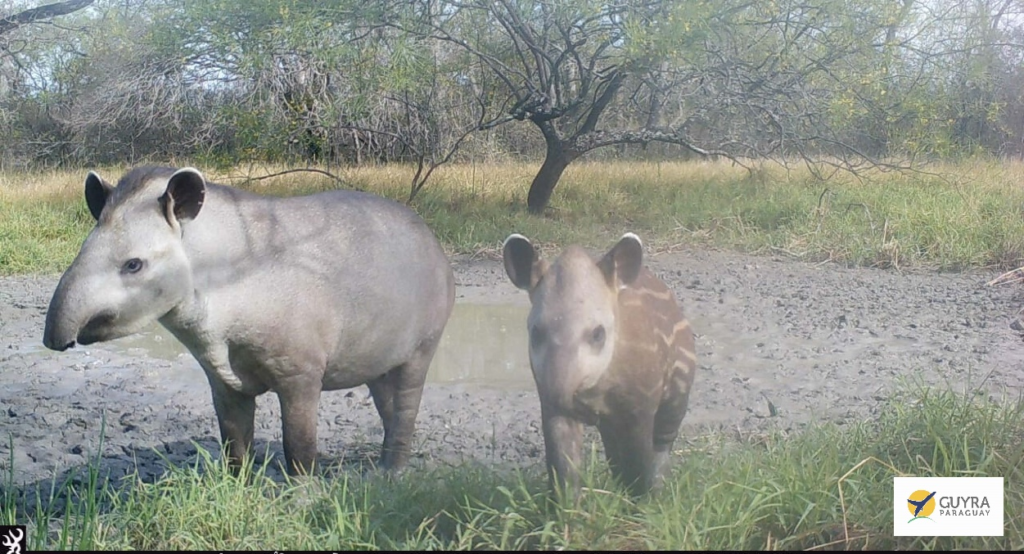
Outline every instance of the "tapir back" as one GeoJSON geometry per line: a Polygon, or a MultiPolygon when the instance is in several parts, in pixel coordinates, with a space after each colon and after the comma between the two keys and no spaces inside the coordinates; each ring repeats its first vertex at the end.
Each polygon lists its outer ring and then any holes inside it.
{"type": "Polygon", "coordinates": [[[332,191],[309,196],[283,198],[263,197],[234,189],[211,185],[205,210],[210,210],[183,238],[191,260],[196,288],[209,294],[217,318],[247,323],[233,332],[246,333],[249,328],[275,329],[262,340],[309,337],[311,345],[329,345],[323,353],[331,367],[324,381],[328,388],[353,386],[378,367],[403,360],[427,337],[433,338],[441,333],[454,301],[454,280],[449,262],[435,236],[413,211],[397,203],[356,191],[332,191]],[[438,296],[437,290],[448,290],[448,295],[438,296]]]}

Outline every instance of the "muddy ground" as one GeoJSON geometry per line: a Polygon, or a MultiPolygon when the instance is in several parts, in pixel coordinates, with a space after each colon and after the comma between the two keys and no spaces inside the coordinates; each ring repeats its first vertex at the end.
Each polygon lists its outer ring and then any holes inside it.
{"type": "MultiPolygon", "coordinates": [[[[981,386],[994,395],[1017,395],[1024,384],[1024,343],[1007,325],[1024,301],[1024,287],[986,285],[998,272],[943,274],[927,271],[857,269],[708,250],[691,250],[647,256],[647,264],[673,288],[696,329],[700,367],[681,436],[693,436],[714,429],[753,433],[771,427],[794,430],[813,420],[847,421],[872,417],[899,377],[917,375],[927,383],[958,389],[981,386]],[[770,418],[768,400],[778,409],[770,418]]],[[[75,474],[99,453],[101,474],[116,478],[137,468],[143,481],[156,479],[169,464],[184,465],[197,459],[195,445],[216,453],[218,433],[207,382],[196,362],[187,355],[166,359],[98,344],[57,353],[41,347],[45,311],[58,276],[0,277],[0,474],[5,482],[13,458],[15,488],[29,491],[75,474]]],[[[544,464],[537,395],[529,388],[434,383],[425,389],[416,434],[416,464],[455,464],[467,461],[527,468],[544,464]]],[[[382,427],[365,387],[323,394],[319,422],[320,464],[337,468],[374,459],[382,439],[382,427]]],[[[508,282],[499,260],[455,258],[459,302],[528,305],[528,298],[508,282]]],[[[283,460],[278,403],[274,395],[263,395],[257,409],[256,448],[283,460]]],[[[524,322],[509,327],[508,332],[526,334],[524,322]]]]}

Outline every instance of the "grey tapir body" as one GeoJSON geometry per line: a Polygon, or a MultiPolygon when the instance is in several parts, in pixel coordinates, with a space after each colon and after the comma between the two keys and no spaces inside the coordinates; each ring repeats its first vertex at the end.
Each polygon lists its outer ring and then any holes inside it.
{"type": "Polygon", "coordinates": [[[529,293],[532,306],[527,322],[531,366],[540,397],[542,423],[550,485],[553,492],[568,484],[572,494],[579,487],[578,472],[582,442],[582,424],[597,425],[613,475],[638,495],[659,487],[669,467],[668,458],[685,414],[696,368],[693,333],[669,288],[642,265],[642,248],[639,238],[628,232],[601,260],[594,260],[580,247],[568,246],[552,264],[542,259],[527,238],[515,233],[507,238],[503,247],[504,267],[513,284],[529,293]]]}
{"type": "Polygon", "coordinates": [[[140,167],[126,174],[115,189],[91,171],[85,181],[85,197],[97,223],[57,286],[48,309],[43,343],[56,351],[136,333],[155,320],[176,336],[199,361],[209,380],[221,434],[234,465],[251,449],[256,395],[276,391],[281,405],[284,449],[289,473],[308,473],[317,455],[317,412],[321,391],[368,385],[385,428],[381,462],[385,468],[398,468],[406,464],[426,374],[454,304],[454,279],[451,266],[433,233],[414,212],[398,203],[368,193],[339,191],[285,198],[263,196],[207,182],[195,168],[140,167]]]}

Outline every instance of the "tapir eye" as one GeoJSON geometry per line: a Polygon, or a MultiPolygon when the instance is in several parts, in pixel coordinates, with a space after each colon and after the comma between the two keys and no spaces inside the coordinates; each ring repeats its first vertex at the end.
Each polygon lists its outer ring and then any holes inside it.
{"type": "Polygon", "coordinates": [[[603,325],[598,325],[591,333],[590,338],[590,342],[596,349],[600,350],[603,346],[605,342],[606,337],[606,333],[605,329],[603,325]]]}
{"type": "Polygon", "coordinates": [[[143,268],[144,264],[143,260],[137,258],[133,258],[124,263],[121,270],[123,274],[124,273],[133,274],[139,272],[143,268]]]}

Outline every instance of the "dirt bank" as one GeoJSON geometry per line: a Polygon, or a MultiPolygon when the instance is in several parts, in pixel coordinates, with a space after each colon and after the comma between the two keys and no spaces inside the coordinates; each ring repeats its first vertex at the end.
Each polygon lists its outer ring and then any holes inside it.
{"type": "MultiPolygon", "coordinates": [[[[891,391],[895,378],[919,372],[925,382],[962,388],[969,382],[997,393],[1017,394],[1024,382],[1024,343],[1007,325],[1024,299],[1024,290],[1011,286],[986,287],[994,272],[950,274],[853,269],[704,250],[669,253],[648,257],[648,264],[674,288],[696,330],[700,367],[683,436],[720,428],[754,431],[769,426],[795,428],[814,419],[866,418],[891,391]],[[769,400],[779,413],[769,418],[769,400]]],[[[0,277],[0,470],[7,476],[13,440],[14,481],[21,487],[48,486],[52,476],[64,477],[96,455],[105,414],[101,469],[115,478],[137,467],[143,480],[155,479],[169,463],[182,464],[195,459],[194,442],[207,449],[216,449],[218,433],[207,383],[195,360],[187,356],[166,359],[98,344],[57,354],[41,346],[44,314],[58,276],[0,277]]],[[[416,431],[418,463],[503,462],[520,468],[544,463],[538,401],[531,389],[505,390],[462,385],[430,384],[425,392],[416,431]]],[[[319,422],[321,463],[330,465],[375,456],[383,431],[365,387],[323,394],[319,422]]],[[[527,305],[526,295],[509,285],[499,260],[455,260],[459,302],[527,305]]],[[[274,395],[263,395],[257,407],[256,449],[268,448],[281,460],[279,409],[274,395]]],[[[526,334],[525,323],[508,331],[526,334]]]]}

